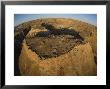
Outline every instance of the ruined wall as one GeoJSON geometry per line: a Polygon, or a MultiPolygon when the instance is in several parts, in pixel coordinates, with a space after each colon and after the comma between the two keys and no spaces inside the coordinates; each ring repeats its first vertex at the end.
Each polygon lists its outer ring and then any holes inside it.
{"type": "Polygon", "coordinates": [[[27,45],[24,39],[22,46],[21,54],[19,58],[19,62],[20,72],[22,75],[37,75],[44,76],[48,75],[49,76],[63,76],[61,75],[70,76],[77,76],[75,75],[81,76],[92,75],[96,75],[96,65],[94,61],[94,57],[93,54],[92,49],[89,43],[88,43],[81,45],[77,46],[72,50],[66,54],[60,56],[55,58],[49,58],[45,60],[40,60],[38,56],[34,51],[33,53],[30,49],[29,50],[27,45]]]}

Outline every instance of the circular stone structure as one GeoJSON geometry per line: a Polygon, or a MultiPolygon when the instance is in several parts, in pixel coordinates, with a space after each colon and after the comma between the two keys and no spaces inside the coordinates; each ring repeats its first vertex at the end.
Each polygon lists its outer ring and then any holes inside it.
{"type": "Polygon", "coordinates": [[[29,47],[29,49],[30,49],[37,54],[38,54],[41,59],[45,59],[55,57],[57,57],[68,52],[73,49],[76,45],[81,44],[83,44],[84,43],[82,39],[77,38],[74,36],[67,34],[69,35],[56,35],[50,34],[44,37],[45,36],[41,37],[43,36],[36,36],[37,33],[36,32],[35,36],[34,36],[31,38],[27,37],[29,38],[26,38],[26,42],[29,47]]]}
{"type": "Polygon", "coordinates": [[[57,19],[50,18],[52,19],[41,19],[28,22],[22,24],[15,28],[16,29],[15,34],[15,42],[19,42],[21,49],[19,57],[19,65],[20,73],[21,75],[32,76],[75,76],[73,75],[78,76],[97,75],[96,71],[97,71],[95,60],[97,60],[93,58],[96,58],[96,27],[87,23],[71,19],[59,18],[55,18],[57,19]],[[20,40],[22,37],[22,41],[20,40]]]}

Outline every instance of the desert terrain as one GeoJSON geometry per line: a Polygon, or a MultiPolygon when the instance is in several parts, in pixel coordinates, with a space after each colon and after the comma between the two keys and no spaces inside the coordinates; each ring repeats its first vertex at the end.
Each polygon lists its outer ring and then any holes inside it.
{"type": "Polygon", "coordinates": [[[44,19],[40,19],[34,20],[27,22],[25,22],[15,27],[14,34],[14,67],[15,75],[30,76],[96,76],[97,74],[97,27],[88,23],[73,19],[61,18],[48,18],[44,19]]]}

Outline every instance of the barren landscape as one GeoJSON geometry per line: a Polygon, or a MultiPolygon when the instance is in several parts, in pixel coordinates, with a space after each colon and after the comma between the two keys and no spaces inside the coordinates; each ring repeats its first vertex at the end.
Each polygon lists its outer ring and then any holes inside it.
{"type": "Polygon", "coordinates": [[[38,19],[26,22],[23,23],[15,27],[14,34],[14,71],[18,71],[14,75],[31,76],[96,76],[97,74],[97,27],[88,23],[73,19],[61,18],[47,18],[43,19],[38,19]]]}

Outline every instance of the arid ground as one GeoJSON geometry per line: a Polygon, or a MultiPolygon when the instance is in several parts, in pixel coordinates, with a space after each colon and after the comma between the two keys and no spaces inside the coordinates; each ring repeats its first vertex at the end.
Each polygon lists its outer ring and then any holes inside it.
{"type": "Polygon", "coordinates": [[[16,75],[29,76],[96,76],[97,74],[97,27],[88,23],[73,19],[61,18],[48,18],[44,19],[39,19],[23,23],[15,27],[14,34],[14,74],[16,75]]]}

